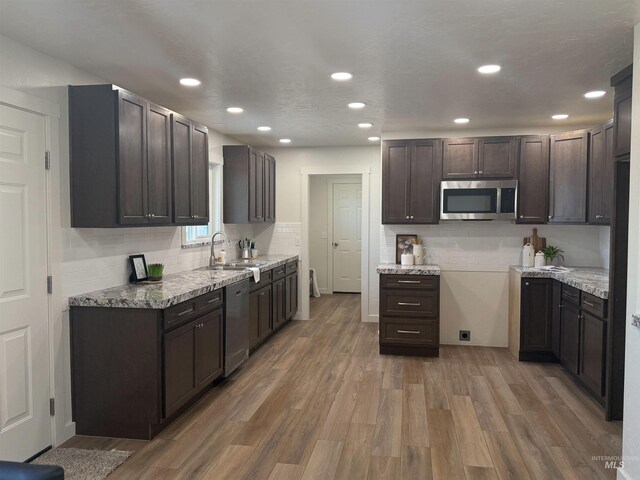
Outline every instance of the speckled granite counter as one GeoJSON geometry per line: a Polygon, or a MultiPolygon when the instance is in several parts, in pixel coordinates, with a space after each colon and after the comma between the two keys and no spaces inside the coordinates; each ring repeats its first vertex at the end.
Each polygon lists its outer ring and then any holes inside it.
{"type": "Polygon", "coordinates": [[[392,274],[415,275],[431,275],[440,276],[440,266],[432,264],[422,265],[415,265],[405,266],[397,264],[381,264],[377,266],[376,272],[380,274],[392,274]]]}
{"type": "Polygon", "coordinates": [[[609,272],[607,269],[592,267],[567,267],[572,269],[572,271],[561,273],[537,270],[520,266],[510,266],[511,269],[520,273],[522,277],[531,278],[552,278],[566,284],[574,287],[603,299],[607,299],[609,291],[609,272]]]}
{"type": "MultiPolygon", "coordinates": [[[[69,306],[125,308],[140,308],[163,309],[253,276],[250,271],[215,271],[203,268],[195,270],[166,275],[160,284],[129,284],[75,296],[68,298],[69,306]]],[[[299,255],[266,255],[258,258],[255,262],[260,263],[260,268],[262,272],[298,259],[299,255]]]]}

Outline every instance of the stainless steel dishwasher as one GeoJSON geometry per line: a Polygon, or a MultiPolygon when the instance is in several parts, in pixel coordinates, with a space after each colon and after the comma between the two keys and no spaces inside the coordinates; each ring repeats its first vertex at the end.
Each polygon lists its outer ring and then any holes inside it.
{"type": "Polygon", "coordinates": [[[249,353],[249,294],[250,280],[248,279],[225,287],[225,343],[224,366],[224,376],[227,377],[248,359],[249,353]]]}

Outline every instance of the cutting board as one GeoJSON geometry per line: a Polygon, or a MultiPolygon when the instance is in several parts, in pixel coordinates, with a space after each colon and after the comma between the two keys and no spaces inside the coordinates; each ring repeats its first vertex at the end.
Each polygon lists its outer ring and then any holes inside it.
{"type": "Polygon", "coordinates": [[[536,253],[546,247],[546,237],[539,237],[537,234],[537,228],[533,228],[533,232],[532,236],[528,237],[524,237],[523,246],[530,242],[533,247],[536,253]]]}

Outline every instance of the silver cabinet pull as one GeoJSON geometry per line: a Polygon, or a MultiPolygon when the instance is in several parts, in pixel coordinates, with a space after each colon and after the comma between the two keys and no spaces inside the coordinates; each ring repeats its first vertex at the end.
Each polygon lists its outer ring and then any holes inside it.
{"type": "Polygon", "coordinates": [[[477,173],[482,174],[483,174],[483,171],[481,170],[477,173]]]}
{"type": "Polygon", "coordinates": [[[531,283],[527,282],[526,281],[525,286],[529,286],[530,284],[531,283]]]}
{"type": "Polygon", "coordinates": [[[523,219],[524,217],[524,215],[520,215],[520,217],[518,218],[523,219]]]}
{"type": "Polygon", "coordinates": [[[553,217],[554,216],[550,215],[549,214],[548,219],[552,219],[553,217]]]}
{"type": "Polygon", "coordinates": [[[398,283],[411,284],[417,284],[422,283],[418,280],[398,280],[398,283]]]}
{"type": "Polygon", "coordinates": [[[418,334],[422,333],[420,331],[412,330],[399,330],[401,329],[397,330],[398,333],[409,334],[418,334]]]}
{"type": "Polygon", "coordinates": [[[596,308],[596,305],[591,302],[584,300],[583,299],[583,303],[593,308],[596,308]]]}
{"type": "Polygon", "coordinates": [[[216,302],[220,300],[220,297],[216,297],[212,299],[211,299],[206,303],[210,304],[216,302]]]}
{"type": "Polygon", "coordinates": [[[177,314],[178,317],[186,315],[193,312],[194,310],[192,307],[191,309],[183,311],[177,314]]]}
{"type": "Polygon", "coordinates": [[[397,305],[402,306],[421,306],[421,303],[402,302],[398,302],[397,305]]]}

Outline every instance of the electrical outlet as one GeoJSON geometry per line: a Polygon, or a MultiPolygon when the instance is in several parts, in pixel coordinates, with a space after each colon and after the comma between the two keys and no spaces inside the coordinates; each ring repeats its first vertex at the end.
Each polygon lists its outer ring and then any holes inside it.
{"type": "Polygon", "coordinates": [[[301,245],[301,239],[300,237],[296,237],[295,240],[295,246],[300,247],[301,245]]]}
{"type": "Polygon", "coordinates": [[[471,335],[470,331],[468,330],[460,330],[459,333],[459,341],[470,341],[471,335]]]}

